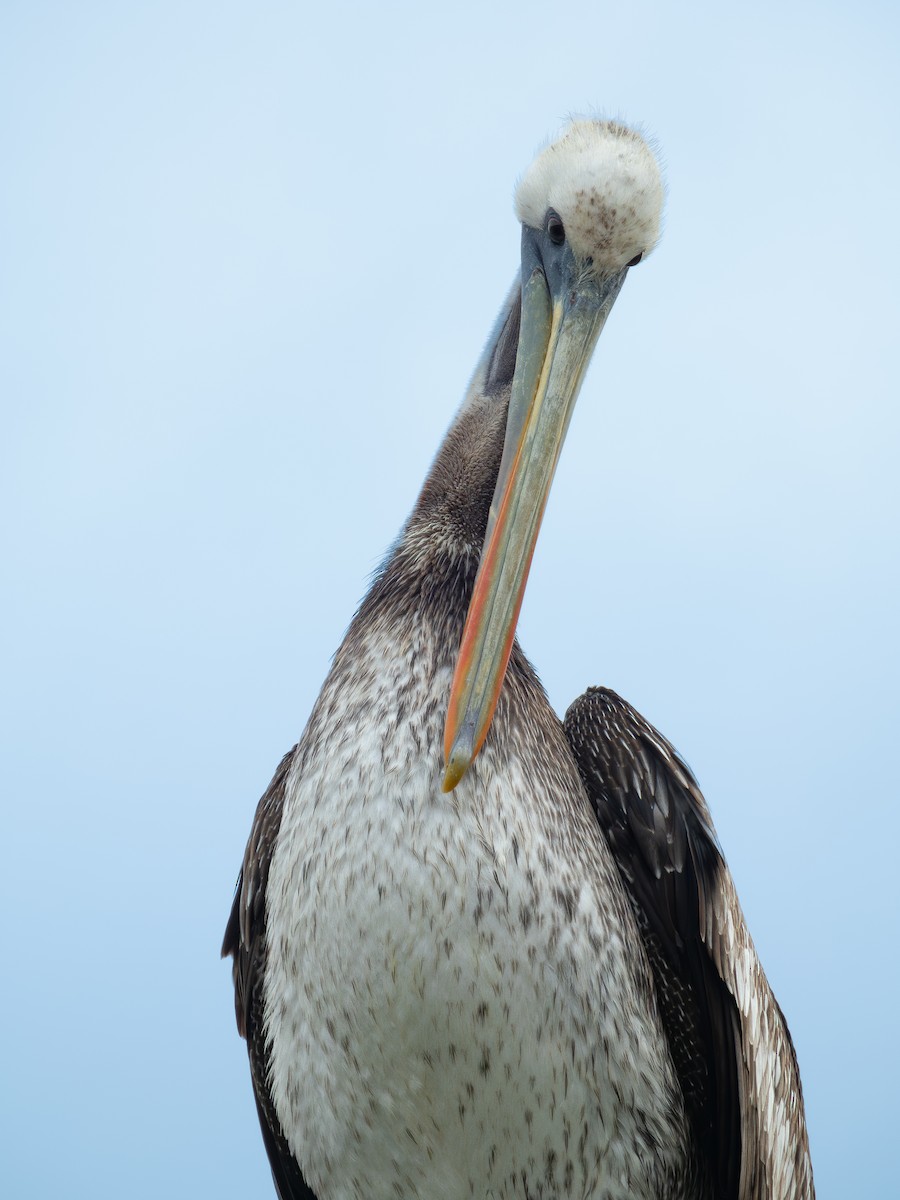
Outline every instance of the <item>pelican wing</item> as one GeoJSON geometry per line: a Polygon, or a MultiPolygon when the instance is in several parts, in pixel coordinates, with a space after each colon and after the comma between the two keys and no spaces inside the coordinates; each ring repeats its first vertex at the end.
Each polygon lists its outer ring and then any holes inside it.
{"type": "Polygon", "coordinates": [[[279,1200],[317,1200],[305,1181],[284,1137],[268,1087],[269,1054],[263,1027],[263,973],[266,957],[266,889],[271,859],[281,820],[286,782],[296,747],[285,755],[257,808],[222,946],[222,956],[232,955],[236,1017],[239,1032],[247,1041],[252,1079],[261,1129],[279,1200]]]}
{"type": "Polygon", "coordinates": [[[723,1200],[811,1200],[814,1193],[797,1063],[787,1026],[759,963],[704,798],[691,772],[668,741],[617,694],[607,689],[592,688],[572,704],[565,717],[565,730],[597,818],[610,845],[637,918],[656,981],[659,1010],[682,1087],[698,1151],[713,1194],[723,1200]]]}

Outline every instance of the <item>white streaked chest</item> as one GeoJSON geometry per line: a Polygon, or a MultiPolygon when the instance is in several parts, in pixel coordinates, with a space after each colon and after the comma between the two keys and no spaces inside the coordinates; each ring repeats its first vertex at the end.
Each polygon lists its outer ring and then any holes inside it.
{"type": "Polygon", "coordinates": [[[636,987],[628,943],[632,931],[611,865],[590,818],[542,791],[542,776],[526,758],[500,762],[490,738],[474,770],[450,796],[440,792],[440,745],[449,671],[433,662],[430,645],[372,645],[358,664],[357,685],[325,690],[288,789],[267,894],[266,1024],[272,1051],[272,1093],[286,1137],[319,1200],[536,1196],[651,1197],[683,1170],[683,1114],[655,1016],[636,987]]]}

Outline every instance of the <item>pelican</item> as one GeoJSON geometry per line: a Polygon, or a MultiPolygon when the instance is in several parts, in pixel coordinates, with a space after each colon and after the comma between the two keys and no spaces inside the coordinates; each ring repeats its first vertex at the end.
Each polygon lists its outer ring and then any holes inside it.
{"type": "Polygon", "coordinates": [[[522,227],[521,269],[410,516],[350,625],[299,742],[283,759],[256,812],[221,952],[232,956],[238,1029],[245,1038],[263,1138],[280,1200],[532,1200],[571,1197],[611,1200],[792,1200],[814,1195],[798,1067],[787,1025],[760,966],[703,796],[689,769],[667,740],[613,691],[591,687],[559,721],[514,636],[537,532],[564,437],[591,353],[625,278],[657,242],[663,194],[656,158],[638,133],[614,121],[579,120],[539,154],[518,184],[515,207],[522,227]]]}

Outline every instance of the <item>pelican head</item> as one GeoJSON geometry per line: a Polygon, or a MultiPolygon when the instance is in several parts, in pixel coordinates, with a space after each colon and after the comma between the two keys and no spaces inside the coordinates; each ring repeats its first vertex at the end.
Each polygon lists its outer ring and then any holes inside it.
{"type": "Polygon", "coordinates": [[[480,751],[490,726],[512,648],[516,624],[540,524],[556,466],[577,396],[596,342],[629,269],[650,252],[658,240],[664,190],[657,161],[640,134],[614,121],[578,120],[537,155],[516,190],[516,211],[522,224],[521,321],[504,447],[478,572],[466,621],[452,686],[445,732],[445,792],[455,787],[480,751]]]}

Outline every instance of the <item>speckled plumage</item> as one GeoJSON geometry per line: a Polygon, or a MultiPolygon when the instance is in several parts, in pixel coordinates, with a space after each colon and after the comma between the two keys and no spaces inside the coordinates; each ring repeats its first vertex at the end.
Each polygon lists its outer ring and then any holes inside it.
{"type": "Polygon", "coordinates": [[[646,256],[658,242],[663,195],[663,185],[657,160],[641,134],[619,122],[580,120],[572,122],[562,136],[549,144],[536,157],[516,188],[516,209],[522,223],[538,227],[548,207],[564,215],[567,238],[581,257],[590,260],[596,270],[614,271],[638,254],[646,256]]]}
{"type": "Polygon", "coordinates": [[[521,302],[515,287],[401,536],[348,630],[300,742],[283,760],[257,811],[222,952],[233,954],[238,1027],[246,1038],[263,1135],[281,1200],[441,1200],[576,1197],[593,1200],[806,1200],[813,1195],[796,1065],[786,1028],[756,959],[701,794],[673,750],[623,702],[582,697],[561,725],[518,645],[514,649],[486,743],[455,792],[442,792],[442,733],[453,668],[478,564],[503,444],[521,302]],[[657,746],[651,771],[641,773],[649,744],[657,746]]]}
{"type": "Polygon", "coordinates": [[[273,1049],[271,1091],[312,1190],[323,1196],[609,1196],[687,1195],[687,1142],[682,1101],[655,1008],[647,963],[629,948],[639,940],[609,852],[602,840],[559,727],[525,661],[517,654],[489,747],[453,794],[441,793],[440,729],[453,660],[442,613],[416,602],[399,622],[394,591],[384,619],[357,624],[327,683],[288,778],[285,809],[269,878],[270,967],[267,976],[267,1029],[273,1049]],[[354,737],[335,740],[330,731],[350,728],[354,737]]]}

